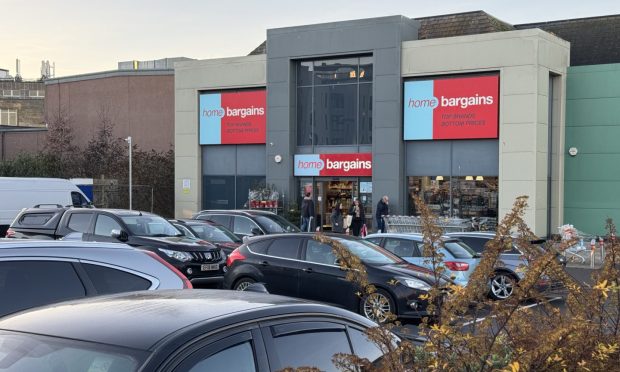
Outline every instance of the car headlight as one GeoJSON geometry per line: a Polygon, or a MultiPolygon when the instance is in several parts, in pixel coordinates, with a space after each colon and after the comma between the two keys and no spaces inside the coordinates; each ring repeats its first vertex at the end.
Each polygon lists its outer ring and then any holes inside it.
{"type": "Polygon", "coordinates": [[[431,289],[430,285],[423,281],[417,279],[411,278],[400,278],[399,281],[404,285],[407,287],[411,288],[416,289],[427,291],[431,289]]]}
{"type": "Polygon", "coordinates": [[[191,261],[193,257],[192,256],[191,254],[187,252],[170,250],[159,248],[159,252],[160,251],[164,253],[171,258],[173,258],[182,262],[186,262],[191,261]]]}

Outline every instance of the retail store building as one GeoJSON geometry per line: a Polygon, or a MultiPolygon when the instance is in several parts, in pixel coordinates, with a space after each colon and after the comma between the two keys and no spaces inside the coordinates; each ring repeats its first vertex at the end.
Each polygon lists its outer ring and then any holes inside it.
{"type": "Polygon", "coordinates": [[[374,208],[381,195],[389,195],[392,214],[416,214],[413,194],[422,197],[439,215],[464,217],[483,216],[495,218],[506,214],[519,194],[531,197],[525,220],[541,236],[562,222],[564,110],[567,71],[570,50],[569,43],[540,29],[531,29],[419,40],[421,21],[401,16],[387,17],[267,30],[266,53],[235,58],[182,62],[175,65],[176,216],[187,216],[200,209],[250,207],[248,191],[263,181],[283,194],[278,205],[288,207],[307,191],[312,191],[321,227],[329,229],[328,214],[337,202],[349,203],[356,196],[366,205],[366,217],[371,225],[374,208]]]}

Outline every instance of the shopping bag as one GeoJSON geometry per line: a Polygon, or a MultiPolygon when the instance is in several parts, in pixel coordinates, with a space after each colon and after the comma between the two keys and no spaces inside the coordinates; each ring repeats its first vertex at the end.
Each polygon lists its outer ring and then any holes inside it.
{"type": "Polygon", "coordinates": [[[361,228],[360,233],[360,237],[365,237],[368,233],[366,224],[362,224],[364,225],[361,228]]]}
{"type": "Polygon", "coordinates": [[[343,227],[345,230],[349,228],[351,226],[352,220],[352,215],[347,215],[344,219],[343,223],[343,227]]]}

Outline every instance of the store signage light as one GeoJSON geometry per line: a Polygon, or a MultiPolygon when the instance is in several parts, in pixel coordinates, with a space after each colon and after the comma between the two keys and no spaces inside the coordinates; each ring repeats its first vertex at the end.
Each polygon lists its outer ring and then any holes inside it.
{"type": "Polygon", "coordinates": [[[204,93],[200,95],[200,115],[199,119],[200,133],[200,145],[223,144],[266,144],[266,92],[263,88],[259,90],[211,93],[204,93]]]}
{"type": "Polygon", "coordinates": [[[406,81],[404,85],[404,140],[463,139],[498,138],[499,75],[485,76],[406,81]]]}
{"type": "Polygon", "coordinates": [[[294,176],[372,176],[372,153],[354,153],[352,154],[297,154],[294,158],[294,176]]]}

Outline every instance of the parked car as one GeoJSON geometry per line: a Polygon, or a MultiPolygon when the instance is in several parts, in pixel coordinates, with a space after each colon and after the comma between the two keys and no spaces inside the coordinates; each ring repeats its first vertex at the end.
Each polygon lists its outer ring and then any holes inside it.
{"type": "Polygon", "coordinates": [[[311,366],[323,371],[337,371],[332,358],[337,353],[353,354],[367,359],[380,369],[383,352],[373,343],[368,340],[364,332],[376,324],[358,315],[330,306],[261,293],[209,290],[176,291],[151,291],[105,296],[53,305],[0,319],[0,369],[11,372],[34,371],[96,371],[100,372],[171,371],[272,371],[311,366]]]}
{"type": "Polygon", "coordinates": [[[293,233],[302,231],[298,227],[294,225],[281,216],[268,211],[256,210],[204,210],[195,214],[191,219],[206,220],[210,220],[222,225],[233,232],[241,239],[246,236],[262,235],[280,233],[293,233]]]}
{"type": "Polygon", "coordinates": [[[105,294],[141,290],[193,288],[191,284],[184,275],[153,252],[136,249],[123,244],[24,240],[11,240],[5,239],[0,244],[0,316],[29,308],[66,300],[105,294]]]}
{"type": "MultiPolygon", "coordinates": [[[[225,276],[224,288],[240,290],[255,282],[263,282],[270,293],[279,294],[327,303],[360,313],[370,319],[381,322],[386,320],[389,312],[400,318],[418,318],[427,316],[427,302],[419,296],[426,294],[435,281],[434,274],[427,269],[410,264],[380,247],[360,239],[343,235],[326,235],[341,243],[354,254],[358,256],[366,267],[369,282],[377,288],[376,292],[361,300],[357,294],[360,290],[355,283],[346,280],[346,271],[341,269],[331,246],[315,240],[313,234],[306,233],[278,234],[252,238],[234,251],[227,259],[228,270],[225,276]]],[[[441,278],[439,285],[446,285],[448,281],[441,278]]]]}
{"type": "Polygon", "coordinates": [[[174,266],[191,280],[194,285],[211,284],[222,284],[226,258],[221,249],[206,241],[183,236],[175,227],[162,217],[150,213],[117,209],[55,208],[51,209],[33,208],[24,211],[18,216],[10,229],[11,235],[16,238],[39,238],[56,239],[68,235],[75,236],[81,233],[82,240],[89,241],[125,243],[129,245],[153,251],[174,266]]]}
{"type": "Polygon", "coordinates": [[[223,226],[212,221],[204,220],[180,219],[176,220],[168,220],[185,236],[205,240],[222,249],[227,255],[242,244],[242,240],[228,229],[223,226]]]}
{"type": "MultiPolygon", "coordinates": [[[[521,249],[516,244],[512,244],[509,250],[499,255],[500,267],[496,268],[494,277],[491,280],[489,293],[492,298],[501,300],[510,297],[513,293],[515,285],[524,277],[527,267],[529,264],[521,249]]],[[[492,232],[455,232],[445,234],[454,238],[458,238],[478,253],[483,254],[487,243],[495,238],[496,234],[492,232]]],[[[559,289],[562,285],[547,279],[542,279],[537,286],[538,291],[545,291],[559,289]]],[[[566,266],[566,259],[558,253],[556,256],[560,264],[566,266]]]]}
{"type": "MultiPolygon", "coordinates": [[[[462,286],[466,286],[472,273],[480,262],[481,256],[461,241],[455,238],[446,237],[443,241],[443,246],[438,249],[439,253],[443,254],[443,266],[445,270],[445,275],[449,276],[455,283],[462,286]]],[[[419,234],[393,233],[384,233],[382,234],[372,234],[365,237],[365,239],[384,248],[394,254],[413,264],[425,267],[432,270],[433,268],[429,258],[424,256],[423,236],[419,234]]]]}
{"type": "Polygon", "coordinates": [[[22,209],[33,207],[34,205],[63,206],[75,206],[82,207],[91,205],[90,201],[82,192],[79,188],[70,181],[65,179],[51,178],[30,178],[8,177],[0,177],[0,224],[0,236],[4,236],[7,229],[22,209]]]}

